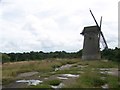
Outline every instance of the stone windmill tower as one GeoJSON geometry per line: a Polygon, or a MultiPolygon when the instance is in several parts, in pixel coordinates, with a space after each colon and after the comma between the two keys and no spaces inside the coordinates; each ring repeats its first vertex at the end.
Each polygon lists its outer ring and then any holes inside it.
{"type": "Polygon", "coordinates": [[[109,48],[108,47],[105,39],[103,34],[101,30],[102,16],[100,22],[100,27],[98,24],[91,10],[90,11],[90,12],[96,24],[95,26],[91,26],[85,27],[84,28],[81,34],[84,36],[84,41],[83,45],[82,58],[84,60],[96,60],[101,59],[100,48],[100,37],[103,41],[102,45],[103,44],[105,49],[109,48]]]}

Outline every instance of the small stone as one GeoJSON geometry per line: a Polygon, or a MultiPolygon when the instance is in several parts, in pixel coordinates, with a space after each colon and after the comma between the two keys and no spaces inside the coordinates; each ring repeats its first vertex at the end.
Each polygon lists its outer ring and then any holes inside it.
{"type": "Polygon", "coordinates": [[[64,80],[65,80],[69,78],[63,77],[58,77],[56,78],[64,80]]]}
{"type": "Polygon", "coordinates": [[[79,75],[67,74],[62,74],[63,77],[74,78],[80,77],[79,76],[79,75]]]}
{"type": "Polygon", "coordinates": [[[45,78],[43,79],[47,79],[49,78],[45,78]]]}
{"type": "Polygon", "coordinates": [[[104,88],[102,89],[108,89],[109,88],[108,84],[106,84],[100,87],[104,88]]]}
{"type": "Polygon", "coordinates": [[[19,80],[15,82],[20,83],[28,83],[28,85],[36,85],[43,82],[44,81],[36,80],[19,80]]]}
{"type": "Polygon", "coordinates": [[[55,68],[55,71],[58,71],[59,69],[60,68],[55,68]]]}
{"type": "Polygon", "coordinates": [[[105,80],[106,77],[101,77],[102,80],[105,80]]]}
{"type": "Polygon", "coordinates": [[[50,86],[55,89],[60,88],[61,88],[65,85],[62,83],[61,83],[57,86],[50,86]]]}

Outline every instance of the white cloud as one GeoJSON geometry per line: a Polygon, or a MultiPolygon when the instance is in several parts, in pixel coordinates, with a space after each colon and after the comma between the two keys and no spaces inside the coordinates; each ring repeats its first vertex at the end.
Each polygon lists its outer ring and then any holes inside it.
{"type": "Polygon", "coordinates": [[[86,0],[2,0],[0,4],[0,21],[1,25],[0,26],[0,40],[1,44],[0,47],[2,52],[11,52],[11,51],[15,52],[34,51],[41,51],[39,50],[48,51],[64,50],[67,51],[77,51],[81,49],[82,49],[83,41],[83,36],[79,33],[83,30],[84,26],[95,25],[95,23],[92,17],[89,12],[89,8],[91,8],[97,19],[99,23],[99,21],[101,14],[103,17],[103,21],[102,30],[108,43],[109,47],[113,48],[117,46],[118,39],[117,34],[117,8],[118,0],[99,0],[101,1],[93,0],[90,1],[86,0]]]}

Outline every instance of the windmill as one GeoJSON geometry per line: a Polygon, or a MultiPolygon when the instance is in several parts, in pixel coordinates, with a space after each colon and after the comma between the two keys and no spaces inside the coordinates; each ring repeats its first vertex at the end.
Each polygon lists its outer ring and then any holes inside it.
{"type": "Polygon", "coordinates": [[[103,34],[101,30],[102,19],[102,15],[100,20],[100,24],[99,26],[91,10],[90,11],[90,12],[96,24],[95,26],[90,26],[84,27],[83,31],[81,31],[83,32],[79,34],[82,34],[84,37],[84,41],[83,45],[82,58],[84,60],[92,60],[101,59],[100,48],[100,40],[104,41],[102,43],[102,44],[105,50],[106,48],[107,50],[108,46],[105,39],[103,34]]]}

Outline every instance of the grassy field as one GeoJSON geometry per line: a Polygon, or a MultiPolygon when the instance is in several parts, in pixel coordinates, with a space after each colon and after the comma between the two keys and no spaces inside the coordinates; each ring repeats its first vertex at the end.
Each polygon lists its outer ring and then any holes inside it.
{"type": "Polygon", "coordinates": [[[15,78],[18,74],[26,72],[39,71],[37,72],[44,73],[41,75],[47,75],[45,74],[51,72],[49,71],[54,71],[55,69],[56,68],[66,64],[71,64],[79,61],[76,59],[77,60],[72,60],[62,59],[64,60],[59,59],[55,60],[54,59],[52,60],[46,60],[36,61],[38,60],[32,61],[25,61],[17,62],[7,63],[3,64],[2,69],[2,82],[3,84],[7,84],[10,83],[10,82],[15,80],[19,78],[15,78]]]}
{"type": "MultiPolygon", "coordinates": [[[[99,68],[118,68],[118,64],[115,62],[102,60],[98,61],[97,60],[93,61],[83,61],[79,59],[49,59],[51,60],[46,60],[36,61],[38,60],[32,61],[25,61],[19,62],[7,63],[3,64],[2,69],[2,84],[5,85],[6,85],[16,80],[21,79],[17,77],[20,73],[36,71],[40,73],[37,74],[38,77],[40,74],[41,78],[45,77],[49,77],[53,75],[63,74],[67,73],[74,74],[79,74],[80,76],[80,77],[76,79],[71,83],[72,82],[67,82],[64,88],[99,88],[103,85],[107,83],[111,89],[112,88],[118,87],[118,77],[116,76],[105,74],[101,74],[99,68]],[[55,69],[67,64],[72,64],[72,67],[69,69],[63,70],[59,70],[53,73],[50,73],[56,70],[55,69]],[[101,77],[105,77],[105,80],[101,79],[101,77]],[[81,67],[79,66],[83,66],[83,68],[81,67]],[[85,73],[80,73],[83,72],[85,73]]],[[[36,86],[30,86],[30,88],[50,88],[50,85],[57,85],[61,83],[63,81],[56,79],[51,79],[53,80],[44,81],[43,83],[36,86]]]]}

